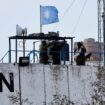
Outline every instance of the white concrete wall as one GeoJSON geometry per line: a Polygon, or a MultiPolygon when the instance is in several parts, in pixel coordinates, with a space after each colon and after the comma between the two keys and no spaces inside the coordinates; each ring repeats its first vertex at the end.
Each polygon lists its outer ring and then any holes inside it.
{"type": "Polygon", "coordinates": [[[96,73],[98,69],[97,67],[89,66],[68,66],[60,65],[60,66],[36,64],[30,64],[29,66],[25,67],[18,67],[18,65],[8,64],[0,64],[0,73],[4,73],[3,74],[8,82],[9,80],[9,75],[7,75],[11,72],[13,72],[14,76],[14,92],[10,92],[4,83],[3,84],[3,92],[0,92],[0,105],[44,105],[44,103],[47,105],[67,105],[67,103],[69,103],[68,105],[92,105],[92,97],[94,94],[93,83],[97,80],[96,73]],[[21,96],[20,98],[19,81],[19,69],[20,71],[20,76],[21,92],[21,96]],[[22,104],[20,104],[20,99],[21,97],[22,104]]]}

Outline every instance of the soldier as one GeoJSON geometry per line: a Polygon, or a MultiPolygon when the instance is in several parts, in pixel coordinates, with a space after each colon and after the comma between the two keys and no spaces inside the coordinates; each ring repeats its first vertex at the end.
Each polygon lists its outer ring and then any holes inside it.
{"type": "Polygon", "coordinates": [[[60,57],[60,51],[62,46],[60,45],[58,44],[60,43],[54,42],[53,43],[53,44],[50,50],[50,55],[52,56],[53,64],[61,64],[60,57]]]}
{"type": "Polygon", "coordinates": [[[74,53],[75,58],[77,66],[78,65],[85,65],[86,57],[85,58],[86,49],[83,44],[82,42],[77,42],[77,48],[75,48],[74,53]]]}
{"type": "Polygon", "coordinates": [[[40,47],[40,63],[47,64],[48,64],[48,60],[47,49],[47,45],[46,41],[42,41],[40,47]]]}

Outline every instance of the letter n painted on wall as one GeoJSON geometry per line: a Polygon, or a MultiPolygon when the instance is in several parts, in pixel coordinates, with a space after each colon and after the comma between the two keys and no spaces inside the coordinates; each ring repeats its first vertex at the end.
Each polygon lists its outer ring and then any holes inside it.
{"type": "Polygon", "coordinates": [[[7,87],[10,92],[14,92],[14,78],[13,73],[9,73],[8,76],[9,74],[9,80],[6,79],[3,73],[0,73],[0,92],[3,92],[3,83],[4,83],[6,87],[7,87]]]}

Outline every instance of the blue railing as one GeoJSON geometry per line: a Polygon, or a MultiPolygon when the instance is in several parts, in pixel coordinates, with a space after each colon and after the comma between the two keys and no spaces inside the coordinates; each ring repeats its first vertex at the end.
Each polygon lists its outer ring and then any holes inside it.
{"type": "MultiPolygon", "coordinates": [[[[31,58],[33,58],[33,54],[35,56],[36,59],[35,60],[39,62],[39,56],[41,56],[39,55],[41,53],[37,50],[34,51],[34,50],[27,50],[25,52],[26,53],[26,56],[29,56],[30,57],[30,61],[32,61],[33,59],[31,59],[31,58]],[[32,57],[31,56],[32,56],[32,57]]],[[[0,63],[6,63],[6,62],[9,62],[9,60],[8,60],[9,51],[7,51],[2,58],[0,59],[0,63]]],[[[95,54],[99,56],[101,55],[101,58],[103,58],[102,56],[103,56],[103,52],[95,52],[91,54],[95,54]]],[[[65,59],[62,59],[62,57],[60,53],[60,61],[66,61],[65,59]]],[[[22,55],[23,50],[18,50],[18,53],[21,52],[22,55]]],[[[14,60],[12,61],[12,63],[15,62],[15,56],[13,57],[13,54],[12,55],[13,58],[14,58],[14,60]]],[[[13,52],[15,54],[15,50],[11,50],[11,52],[13,52]]],[[[104,62],[102,60],[96,60],[96,61],[104,62]]],[[[74,56],[73,56],[73,61],[72,62],[74,62],[74,56]]],[[[69,52],[69,55],[71,55],[71,52],[69,52]]],[[[70,62],[71,59],[70,58],[68,62],[70,62]]],[[[74,55],[74,52],[72,52],[73,55],[74,55]]],[[[69,56],[69,58],[72,56],[69,56]]],[[[64,56],[66,55],[64,54],[64,56]]],[[[62,52],[65,53],[65,52],[62,52]]],[[[19,56],[20,56],[20,55],[19,56]]],[[[70,64],[70,63],[69,64],[70,64]]]]}
{"type": "Polygon", "coordinates": [[[0,63],[3,63],[4,58],[8,55],[9,51],[8,50],[0,60],[0,63]]]}
{"type": "MultiPolygon", "coordinates": [[[[36,56],[37,60],[40,58],[38,57],[39,51],[35,50],[36,51],[32,50],[33,51],[29,50],[24,51],[28,54],[25,56],[29,56],[30,59],[31,54],[35,54],[33,55],[36,56]]],[[[7,63],[8,61],[9,63],[7,56],[8,58],[9,51],[9,49],[0,60],[0,63],[5,63],[4,60],[5,58],[7,63]]],[[[18,50],[18,52],[23,52],[23,50],[18,50]]],[[[11,52],[15,52],[15,50],[11,50],[11,52]]]]}

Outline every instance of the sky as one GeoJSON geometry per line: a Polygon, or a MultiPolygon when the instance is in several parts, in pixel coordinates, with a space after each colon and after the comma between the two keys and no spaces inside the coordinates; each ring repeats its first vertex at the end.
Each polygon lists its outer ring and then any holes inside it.
{"type": "Polygon", "coordinates": [[[58,9],[59,13],[59,22],[57,23],[46,25],[43,26],[43,32],[46,33],[50,31],[58,31],[60,32],[60,36],[73,36],[75,37],[74,41],[82,41],[86,38],[95,38],[97,41],[97,34],[98,30],[97,25],[97,0],[0,0],[0,59],[2,58],[4,54],[8,51],[8,37],[11,36],[16,35],[16,24],[18,24],[23,28],[25,28],[26,27],[28,31],[28,34],[32,33],[36,33],[40,32],[40,5],[45,6],[54,6],[58,9]],[[82,14],[81,13],[82,7],[83,9],[82,14]],[[84,7],[83,7],[84,3],[86,3],[84,7]]]}

